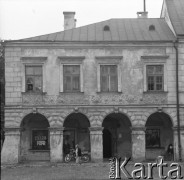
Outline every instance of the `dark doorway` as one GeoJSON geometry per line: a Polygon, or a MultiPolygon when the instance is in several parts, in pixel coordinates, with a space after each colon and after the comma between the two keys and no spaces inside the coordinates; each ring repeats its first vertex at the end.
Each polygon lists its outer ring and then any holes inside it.
{"type": "Polygon", "coordinates": [[[103,132],[103,150],[104,148],[103,153],[103,157],[106,158],[110,158],[112,155],[112,148],[111,139],[112,137],[110,131],[108,129],[104,129],[103,132]]]}
{"type": "MultiPolygon", "coordinates": [[[[84,115],[80,113],[71,113],[66,119],[64,123],[65,130],[64,131],[64,137],[63,141],[64,145],[63,146],[65,150],[65,146],[68,145],[69,149],[74,149],[76,144],[80,144],[79,145],[82,151],[90,151],[90,135],[89,130],[90,124],[88,118],[84,115]]],[[[65,151],[64,149],[64,154],[66,154],[65,151]]]]}
{"type": "Polygon", "coordinates": [[[131,151],[132,153],[131,144],[131,123],[129,119],[126,115],[119,113],[112,113],[105,117],[104,122],[103,120],[102,127],[104,128],[103,141],[103,152],[104,158],[108,158],[113,156],[124,157],[131,157],[131,151]]]}
{"type": "Polygon", "coordinates": [[[155,113],[150,115],[146,123],[146,159],[148,160],[152,160],[159,156],[160,154],[164,155],[164,160],[173,160],[174,156],[172,152],[172,156],[168,156],[167,152],[166,151],[169,145],[172,144],[173,146],[173,127],[171,119],[166,113],[162,112],[157,112],[155,113]]]}

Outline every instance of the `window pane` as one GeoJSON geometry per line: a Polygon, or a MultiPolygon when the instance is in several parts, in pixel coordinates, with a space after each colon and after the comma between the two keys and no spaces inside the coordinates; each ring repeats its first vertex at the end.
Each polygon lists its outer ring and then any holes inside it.
{"type": "Polygon", "coordinates": [[[154,90],[154,77],[153,76],[149,76],[148,79],[148,90],[154,90]]]}
{"type": "Polygon", "coordinates": [[[116,75],[117,73],[117,66],[115,65],[111,65],[110,68],[110,74],[113,75],[113,74],[116,75]]]}
{"type": "Polygon", "coordinates": [[[108,73],[108,66],[106,65],[102,65],[100,66],[101,68],[101,73],[100,71],[101,75],[107,75],[108,73]]]}
{"type": "Polygon", "coordinates": [[[34,85],[34,77],[28,76],[26,76],[26,91],[33,91],[34,85]]]}
{"type": "Polygon", "coordinates": [[[40,76],[35,76],[35,84],[34,82],[35,87],[35,91],[38,92],[42,91],[42,77],[40,76]]]}
{"type": "Polygon", "coordinates": [[[163,74],[163,67],[164,66],[160,65],[155,67],[156,69],[155,73],[158,74],[163,74]]]}
{"type": "Polygon", "coordinates": [[[76,65],[72,67],[72,74],[80,74],[80,66],[78,65],[76,65]]]}
{"type": "Polygon", "coordinates": [[[64,74],[71,74],[69,75],[76,74],[80,74],[80,65],[66,65],[62,66],[64,67],[64,74]]]}
{"type": "Polygon", "coordinates": [[[42,67],[40,66],[36,67],[34,67],[34,74],[37,75],[42,75],[42,67]]]}
{"type": "Polygon", "coordinates": [[[73,76],[73,80],[72,84],[74,92],[75,91],[79,91],[80,87],[79,89],[80,85],[79,87],[80,81],[80,77],[78,76],[73,76]]]}
{"type": "Polygon", "coordinates": [[[149,66],[151,65],[147,66],[147,74],[154,74],[154,66],[149,66]]]}
{"type": "Polygon", "coordinates": [[[110,76],[110,91],[117,91],[118,89],[117,76],[110,76]]]}
{"type": "Polygon", "coordinates": [[[27,66],[25,67],[26,71],[26,75],[34,75],[34,67],[27,66]]]}
{"type": "Polygon", "coordinates": [[[72,67],[67,65],[65,65],[63,66],[64,70],[64,74],[71,74],[72,72],[72,67]]]}
{"type": "Polygon", "coordinates": [[[64,90],[67,91],[71,91],[71,77],[69,76],[65,76],[64,79],[64,90]]]}
{"type": "Polygon", "coordinates": [[[108,90],[109,85],[108,84],[108,76],[101,76],[101,91],[107,92],[108,90]]]}
{"type": "Polygon", "coordinates": [[[156,79],[156,90],[163,90],[163,81],[162,76],[157,76],[156,79]]]}

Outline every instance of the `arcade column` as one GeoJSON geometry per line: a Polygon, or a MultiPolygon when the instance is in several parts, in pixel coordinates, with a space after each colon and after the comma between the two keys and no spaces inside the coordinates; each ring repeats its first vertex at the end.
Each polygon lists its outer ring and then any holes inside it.
{"type": "Polygon", "coordinates": [[[102,127],[91,127],[89,128],[90,132],[90,136],[91,148],[91,160],[95,162],[99,162],[103,161],[103,131],[102,133],[103,129],[102,127]]]}
{"type": "Polygon", "coordinates": [[[52,127],[49,128],[50,134],[50,161],[54,163],[58,162],[62,162],[63,160],[63,132],[64,128],[52,127]]]}
{"type": "Polygon", "coordinates": [[[132,127],[132,156],[133,160],[137,161],[141,161],[145,160],[146,149],[145,142],[145,132],[146,128],[144,127],[132,127]]]}
{"type": "Polygon", "coordinates": [[[20,144],[20,130],[22,129],[18,128],[5,128],[5,139],[1,153],[1,164],[15,164],[19,162],[19,158],[20,144]]]}

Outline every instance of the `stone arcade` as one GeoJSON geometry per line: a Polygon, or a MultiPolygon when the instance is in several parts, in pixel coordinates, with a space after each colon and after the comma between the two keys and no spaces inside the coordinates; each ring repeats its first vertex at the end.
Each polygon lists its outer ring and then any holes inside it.
{"type": "Polygon", "coordinates": [[[74,12],[64,12],[65,16],[73,25],[60,32],[14,41],[5,41],[5,66],[6,92],[5,99],[6,103],[5,112],[5,139],[1,155],[1,163],[10,164],[26,161],[47,160],[53,162],[63,162],[63,143],[68,142],[72,148],[77,142],[83,150],[90,151],[92,161],[97,162],[112,156],[130,157],[134,160],[154,159],[159,155],[163,155],[169,143],[174,145],[174,159],[178,160],[184,157],[184,70],[184,28],[178,37],[176,27],[172,25],[173,15],[170,11],[170,7],[180,2],[182,6],[176,8],[184,8],[183,0],[164,0],[162,12],[162,18],[151,19],[147,18],[125,19],[113,19],[81,27],[74,27],[74,12]],[[176,81],[176,42],[176,36],[178,41],[177,48],[179,56],[178,62],[179,84],[179,106],[177,110],[176,81]],[[178,139],[178,125],[180,131],[181,149],[178,139]]]}

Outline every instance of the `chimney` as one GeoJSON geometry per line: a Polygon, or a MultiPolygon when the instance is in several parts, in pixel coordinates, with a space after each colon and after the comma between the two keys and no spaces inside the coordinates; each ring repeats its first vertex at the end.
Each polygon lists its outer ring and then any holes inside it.
{"type": "Polygon", "coordinates": [[[146,10],[146,0],[144,0],[143,4],[144,8],[143,6],[143,12],[137,12],[137,17],[140,18],[148,18],[148,12],[146,10]]]}
{"type": "Polygon", "coordinates": [[[148,18],[148,12],[144,12],[146,11],[142,12],[137,12],[137,18],[148,18]]]}
{"type": "Polygon", "coordinates": [[[64,30],[66,30],[71,29],[76,27],[76,19],[74,18],[75,14],[75,12],[70,12],[68,11],[66,12],[67,11],[63,12],[64,16],[64,30]]]}

